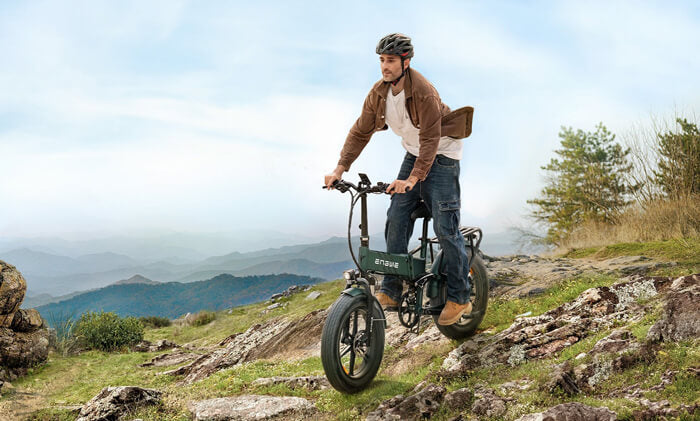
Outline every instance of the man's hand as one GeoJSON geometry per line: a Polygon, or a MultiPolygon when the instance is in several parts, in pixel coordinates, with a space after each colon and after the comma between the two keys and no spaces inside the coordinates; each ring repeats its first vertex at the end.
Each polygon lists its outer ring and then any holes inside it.
{"type": "Polygon", "coordinates": [[[401,194],[405,193],[413,188],[418,181],[417,177],[413,176],[409,176],[408,180],[396,180],[391,183],[386,190],[387,193],[393,194],[397,193],[401,194]]]}
{"type": "Polygon", "coordinates": [[[329,174],[325,176],[325,180],[324,183],[327,189],[329,189],[329,190],[333,188],[332,186],[334,182],[340,180],[345,169],[342,165],[338,165],[334,171],[329,174]]]}

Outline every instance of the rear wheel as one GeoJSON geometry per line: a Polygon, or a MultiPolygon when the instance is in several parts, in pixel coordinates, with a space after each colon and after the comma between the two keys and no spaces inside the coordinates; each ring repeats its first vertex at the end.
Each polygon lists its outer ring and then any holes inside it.
{"type": "Polygon", "coordinates": [[[481,322],[486,312],[488,301],[489,283],[485,266],[482,259],[478,255],[473,258],[469,275],[471,288],[471,294],[472,310],[471,314],[464,316],[453,325],[443,326],[437,323],[439,315],[433,315],[434,321],[439,331],[451,339],[458,339],[467,337],[473,335],[481,322]]]}
{"type": "MultiPolygon", "coordinates": [[[[347,393],[353,393],[363,390],[376,375],[383,357],[385,335],[384,320],[373,322],[371,334],[366,329],[366,322],[368,315],[367,298],[364,294],[354,297],[343,295],[336,301],[330,310],[322,331],[321,350],[321,358],[325,373],[330,383],[336,390],[347,393]]],[[[383,313],[377,302],[373,300],[372,318],[377,319],[383,319],[383,313]]]]}

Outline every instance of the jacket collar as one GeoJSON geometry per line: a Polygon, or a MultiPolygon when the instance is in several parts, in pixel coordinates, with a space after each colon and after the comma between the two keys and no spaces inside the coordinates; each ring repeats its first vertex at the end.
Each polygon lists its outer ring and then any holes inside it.
{"type": "MultiPolygon", "coordinates": [[[[404,78],[404,89],[406,99],[412,97],[412,86],[411,75],[412,69],[409,67],[406,71],[404,78]]],[[[387,99],[388,92],[391,87],[391,82],[382,82],[377,86],[376,91],[381,98],[387,99]]]]}

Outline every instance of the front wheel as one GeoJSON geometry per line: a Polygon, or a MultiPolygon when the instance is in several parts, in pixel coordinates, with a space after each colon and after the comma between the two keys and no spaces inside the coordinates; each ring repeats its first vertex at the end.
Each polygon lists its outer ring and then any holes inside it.
{"type": "Polygon", "coordinates": [[[331,385],[340,392],[353,393],[363,390],[375,376],[379,368],[383,356],[385,336],[384,323],[382,315],[382,310],[374,299],[372,316],[374,320],[370,334],[366,329],[368,313],[366,296],[362,294],[355,297],[343,295],[336,301],[330,310],[322,331],[321,344],[321,357],[324,370],[331,385]]]}
{"type": "Polygon", "coordinates": [[[485,266],[481,257],[477,255],[473,259],[470,270],[469,276],[471,287],[471,293],[472,311],[470,315],[464,316],[453,325],[445,326],[438,324],[439,315],[433,315],[434,321],[439,331],[449,338],[454,339],[461,339],[473,335],[484,316],[487,310],[489,289],[489,283],[485,266]]]}

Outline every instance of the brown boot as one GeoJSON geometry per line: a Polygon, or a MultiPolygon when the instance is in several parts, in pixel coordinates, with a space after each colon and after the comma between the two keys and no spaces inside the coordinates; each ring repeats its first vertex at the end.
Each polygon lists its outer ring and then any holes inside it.
{"type": "Polygon", "coordinates": [[[389,297],[388,295],[382,292],[376,292],[375,296],[380,304],[384,310],[396,310],[398,307],[398,302],[389,297]]]}
{"type": "Polygon", "coordinates": [[[438,320],[438,324],[445,326],[451,325],[457,322],[463,315],[470,314],[472,309],[472,305],[470,301],[465,304],[458,304],[448,300],[440,315],[438,320]]]}

